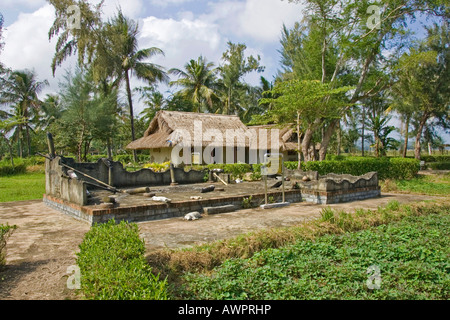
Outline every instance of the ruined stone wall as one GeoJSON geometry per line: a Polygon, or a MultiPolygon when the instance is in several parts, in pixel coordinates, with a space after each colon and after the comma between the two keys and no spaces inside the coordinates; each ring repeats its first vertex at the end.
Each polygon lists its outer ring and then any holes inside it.
{"type": "Polygon", "coordinates": [[[66,171],[60,164],[61,158],[57,158],[51,161],[47,159],[46,162],[46,194],[80,205],[87,205],[87,191],[85,182],[76,179],[72,179],[68,176],[66,171]]]}
{"type": "MultiPolygon", "coordinates": [[[[170,169],[164,172],[155,172],[150,169],[143,169],[136,172],[129,172],[124,169],[122,164],[118,162],[109,162],[101,160],[95,163],[77,163],[71,158],[58,157],[52,160],[46,160],[46,194],[74,203],[81,205],[87,205],[87,187],[100,184],[95,179],[112,186],[117,188],[121,188],[145,186],[156,186],[169,185],[171,181],[170,169]],[[71,178],[68,173],[69,169],[61,164],[65,164],[71,168],[75,169],[75,173],[78,178],[71,178]],[[94,179],[84,176],[76,171],[86,174],[94,179]]],[[[191,170],[187,172],[180,168],[174,168],[174,175],[175,181],[180,184],[191,184],[203,182],[205,173],[203,171],[191,170]]]]}
{"type": "Polygon", "coordinates": [[[361,200],[377,197],[381,195],[377,172],[371,172],[361,176],[354,176],[346,174],[330,174],[323,176],[319,176],[317,172],[305,172],[297,170],[287,170],[287,176],[298,181],[302,196],[303,201],[321,204],[328,204],[361,200]],[[308,181],[302,180],[306,176],[308,181]]]}

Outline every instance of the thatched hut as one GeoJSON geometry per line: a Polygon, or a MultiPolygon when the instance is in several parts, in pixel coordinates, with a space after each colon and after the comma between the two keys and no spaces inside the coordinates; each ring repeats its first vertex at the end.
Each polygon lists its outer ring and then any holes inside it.
{"type": "Polygon", "coordinates": [[[287,152],[293,148],[289,140],[292,135],[292,130],[288,129],[274,130],[275,127],[264,126],[250,127],[245,126],[238,116],[168,111],[159,111],[151,122],[143,137],[130,143],[126,148],[132,150],[150,150],[151,162],[159,162],[174,161],[174,155],[182,157],[185,164],[232,163],[242,162],[247,163],[257,163],[261,162],[265,153],[270,152],[287,152]]]}

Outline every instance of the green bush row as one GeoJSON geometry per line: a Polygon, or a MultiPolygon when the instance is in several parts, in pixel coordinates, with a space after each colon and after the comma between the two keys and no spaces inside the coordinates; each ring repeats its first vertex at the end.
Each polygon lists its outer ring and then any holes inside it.
{"type": "Polygon", "coordinates": [[[436,162],[450,162],[450,155],[436,155],[432,156],[428,155],[421,155],[421,160],[427,162],[425,163],[436,162]]]}
{"type": "MultiPolygon", "coordinates": [[[[126,163],[133,163],[134,159],[132,154],[122,154],[124,155],[119,155],[113,156],[113,160],[117,162],[126,163]]],[[[96,162],[101,159],[103,158],[107,158],[107,155],[88,155],[87,158],[88,162],[96,162]]],[[[138,155],[137,157],[139,163],[149,162],[151,156],[147,155],[138,155]]]]}
{"type": "Polygon", "coordinates": [[[435,170],[450,170],[450,161],[445,161],[447,162],[436,162],[428,163],[426,164],[427,168],[435,170]]]}
{"type": "Polygon", "coordinates": [[[153,275],[150,267],[144,258],[145,250],[145,243],[139,236],[139,230],[137,225],[124,222],[117,224],[113,219],[107,223],[93,226],[86,234],[80,246],[80,251],[77,255],[77,263],[80,268],[81,278],[81,289],[86,299],[101,300],[167,300],[167,280],[161,281],[158,276],[153,275]]]}
{"type": "MultiPolygon", "coordinates": [[[[316,171],[321,175],[325,175],[329,173],[344,174],[349,174],[357,176],[366,174],[366,173],[375,171],[378,172],[378,176],[380,180],[389,179],[410,179],[416,176],[420,168],[420,163],[417,159],[401,158],[380,158],[358,157],[350,157],[345,160],[317,161],[303,162],[301,165],[302,170],[307,171],[316,171]]],[[[298,162],[285,162],[285,168],[293,170],[297,168],[298,162]]]]}
{"type": "Polygon", "coordinates": [[[26,167],[26,165],[22,163],[23,164],[18,164],[14,166],[14,167],[9,164],[10,165],[4,165],[6,164],[0,165],[0,176],[6,176],[18,174],[22,174],[26,172],[27,165],[26,167]]]}

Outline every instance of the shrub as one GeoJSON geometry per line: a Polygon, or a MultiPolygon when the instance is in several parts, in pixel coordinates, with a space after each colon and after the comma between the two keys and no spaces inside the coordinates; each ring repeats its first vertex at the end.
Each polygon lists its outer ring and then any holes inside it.
{"type": "Polygon", "coordinates": [[[252,171],[250,177],[250,179],[254,181],[256,180],[260,180],[262,177],[261,171],[262,165],[263,164],[253,164],[252,167],[252,171]]]}
{"type": "Polygon", "coordinates": [[[434,156],[428,155],[422,155],[421,158],[421,160],[425,161],[426,163],[435,162],[450,162],[450,155],[432,155],[434,156]]]}
{"type": "Polygon", "coordinates": [[[6,246],[7,240],[18,226],[14,226],[16,225],[11,226],[7,224],[5,225],[1,224],[0,227],[0,267],[4,265],[6,262],[6,246]]]}
{"type": "MultiPolygon", "coordinates": [[[[348,157],[344,160],[316,161],[311,161],[306,163],[302,162],[302,170],[309,171],[316,171],[321,175],[325,175],[329,173],[344,174],[349,174],[359,176],[374,171],[378,172],[378,176],[380,180],[389,179],[410,179],[417,175],[421,163],[418,160],[405,158],[380,158],[358,157],[348,157]]],[[[297,169],[297,162],[284,162],[287,169],[297,169]]]]}
{"type": "Polygon", "coordinates": [[[427,164],[427,168],[435,170],[450,170],[450,161],[446,162],[437,162],[429,163],[427,164]]]}
{"type": "Polygon", "coordinates": [[[167,281],[159,281],[159,275],[153,275],[150,267],[144,259],[145,247],[144,241],[140,239],[137,225],[124,222],[117,224],[112,220],[105,224],[93,226],[86,234],[84,239],[80,246],[80,251],[77,255],[77,263],[80,268],[81,276],[81,289],[87,299],[114,300],[156,300],[167,299],[167,281]]]}
{"type": "Polygon", "coordinates": [[[6,176],[11,175],[27,173],[26,172],[27,167],[25,163],[21,163],[19,164],[15,164],[14,167],[9,164],[9,165],[6,164],[0,165],[0,176],[6,176]]]}
{"type": "Polygon", "coordinates": [[[151,163],[144,165],[144,168],[147,168],[152,170],[155,172],[164,172],[168,170],[170,166],[170,162],[165,162],[163,163],[151,163]]]}

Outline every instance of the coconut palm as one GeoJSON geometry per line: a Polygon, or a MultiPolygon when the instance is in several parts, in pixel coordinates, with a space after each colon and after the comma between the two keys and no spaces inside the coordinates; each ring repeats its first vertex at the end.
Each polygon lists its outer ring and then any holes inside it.
{"type": "Polygon", "coordinates": [[[150,122],[154,117],[158,111],[167,109],[167,101],[164,97],[163,94],[158,91],[154,91],[154,89],[150,87],[145,87],[143,88],[138,88],[135,90],[141,92],[142,98],[146,107],[140,114],[146,122],[150,122]]]}
{"type": "MultiPolygon", "coordinates": [[[[40,107],[43,103],[38,98],[38,94],[40,93],[44,86],[48,85],[48,80],[38,81],[34,71],[25,70],[23,71],[14,71],[3,81],[2,88],[0,95],[0,103],[2,104],[9,105],[13,110],[14,115],[19,118],[23,118],[24,122],[19,122],[17,129],[18,138],[21,140],[22,130],[25,129],[28,152],[28,155],[31,155],[30,129],[32,130],[30,124],[33,116],[37,116],[40,107]]],[[[22,148],[19,149],[20,155],[22,157],[22,148]]]]}
{"type": "Polygon", "coordinates": [[[178,79],[169,83],[170,86],[179,86],[183,88],[180,93],[183,97],[193,102],[195,107],[195,111],[200,112],[206,110],[212,113],[214,103],[218,98],[215,92],[216,80],[216,71],[212,62],[208,62],[204,57],[200,56],[197,60],[192,59],[184,65],[184,70],[173,68],[168,72],[179,77],[178,79]]]}
{"type": "MultiPolygon", "coordinates": [[[[138,38],[139,30],[138,25],[135,21],[124,16],[120,8],[118,13],[106,23],[102,31],[104,38],[101,45],[98,49],[97,57],[94,63],[96,71],[103,69],[113,73],[117,84],[125,81],[131,124],[131,137],[134,142],[135,138],[134,117],[132,94],[130,79],[132,75],[147,82],[151,85],[157,82],[168,82],[168,78],[167,74],[161,66],[146,61],[156,55],[165,55],[161,49],[154,47],[139,50],[138,43],[138,38]]],[[[135,161],[137,160],[136,153],[134,152],[135,161]]]]}

